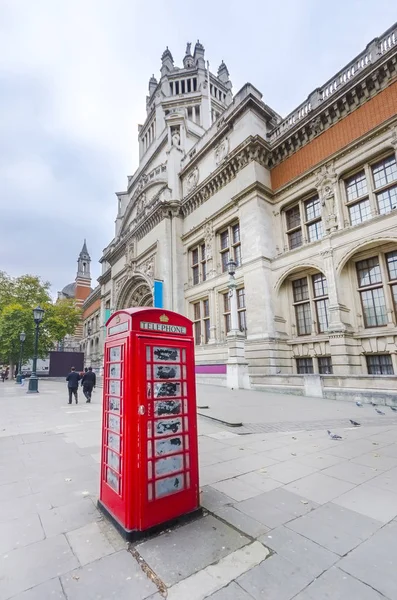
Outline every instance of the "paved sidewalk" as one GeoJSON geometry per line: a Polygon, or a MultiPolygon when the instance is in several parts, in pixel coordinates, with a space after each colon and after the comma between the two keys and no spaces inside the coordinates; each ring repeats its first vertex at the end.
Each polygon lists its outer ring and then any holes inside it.
{"type": "Polygon", "coordinates": [[[40,381],[40,395],[26,395],[26,390],[10,382],[0,385],[0,600],[59,600],[160,599],[165,595],[171,600],[248,600],[264,598],[268,600],[392,600],[397,599],[397,415],[385,406],[385,415],[378,415],[372,407],[327,400],[199,387],[199,403],[211,406],[207,411],[218,418],[240,418],[244,428],[233,430],[205,418],[199,418],[202,503],[208,512],[199,520],[129,548],[112,527],[95,509],[98,491],[101,411],[99,391],[94,394],[93,404],[67,405],[64,384],[40,381]],[[344,438],[335,442],[325,433],[329,427],[344,438]],[[363,426],[353,429],[348,418],[357,419],[363,426]]]}

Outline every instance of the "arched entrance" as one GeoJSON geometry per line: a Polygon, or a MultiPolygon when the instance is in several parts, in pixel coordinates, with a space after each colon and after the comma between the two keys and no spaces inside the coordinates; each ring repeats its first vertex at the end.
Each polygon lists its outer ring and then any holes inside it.
{"type": "Polygon", "coordinates": [[[151,288],[147,280],[140,276],[138,277],[134,277],[128,281],[126,283],[121,290],[117,302],[117,309],[129,308],[139,306],[153,306],[153,296],[151,288]]]}

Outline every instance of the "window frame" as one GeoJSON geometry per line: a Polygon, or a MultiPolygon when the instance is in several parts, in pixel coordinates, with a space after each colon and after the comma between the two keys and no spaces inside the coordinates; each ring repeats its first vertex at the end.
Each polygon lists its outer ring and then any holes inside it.
{"type": "Polygon", "coordinates": [[[377,212],[380,215],[386,215],[397,209],[392,207],[391,209],[385,212],[381,212],[379,205],[379,196],[384,193],[394,189],[396,190],[396,197],[395,204],[397,208],[397,161],[395,153],[389,153],[369,163],[371,173],[371,177],[372,189],[375,197],[377,212]],[[394,180],[388,181],[382,185],[378,187],[376,185],[374,170],[375,167],[379,165],[384,163],[390,159],[394,161],[396,176],[394,180]]]}
{"type": "MultiPolygon", "coordinates": [[[[297,374],[300,375],[314,374],[314,365],[313,358],[311,357],[297,357],[295,358],[296,370],[297,374]],[[304,369],[306,370],[301,370],[300,362],[301,363],[305,362],[304,369]]],[[[303,363],[302,366],[303,368],[303,363]]]]}
{"type": "Polygon", "coordinates": [[[321,375],[332,375],[333,373],[332,355],[328,355],[326,356],[319,356],[317,357],[318,365],[318,373],[321,375]],[[324,370],[324,366],[322,365],[322,361],[327,361],[327,365],[325,367],[326,371],[324,370]]]}
{"type": "Polygon", "coordinates": [[[365,354],[367,370],[368,375],[386,375],[390,376],[395,374],[393,364],[392,355],[387,353],[379,354],[365,354]],[[376,365],[370,365],[370,359],[381,359],[383,358],[388,358],[390,361],[388,365],[382,364],[382,360],[377,361],[381,371],[384,367],[387,371],[387,369],[391,369],[391,372],[383,372],[379,373],[371,372],[371,368],[376,368],[376,365]]]}
{"type": "Polygon", "coordinates": [[[192,286],[198,285],[203,282],[207,280],[207,266],[206,249],[206,245],[204,241],[202,241],[197,244],[189,249],[191,276],[192,286]],[[197,252],[197,262],[193,262],[195,252],[197,252]],[[198,274],[196,282],[195,273],[198,274]]]}
{"type": "MultiPolygon", "coordinates": [[[[238,320],[239,330],[246,335],[247,331],[246,312],[245,293],[245,289],[244,285],[240,285],[235,290],[237,297],[237,302],[238,320]],[[243,299],[243,305],[240,305],[240,299],[242,295],[243,299]],[[239,296],[239,292],[243,292],[243,294],[239,296]]],[[[226,337],[231,329],[231,313],[230,290],[229,291],[221,293],[223,297],[223,302],[222,309],[224,328],[226,337]]]]}
{"type": "Polygon", "coordinates": [[[236,269],[242,266],[241,236],[240,224],[239,221],[233,221],[233,222],[219,230],[217,234],[218,240],[218,245],[220,257],[220,266],[222,274],[228,272],[227,264],[232,258],[236,264],[236,269]],[[222,249],[222,236],[227,233],[227,245],[222,249]],[[235,232],[238,231],[238,240],[235,242],[235,232]]]}
{"type": "Polygon", "coordinates": [[[292,301],[294,316],[294,323],[297,337],[302,337],[316,335],[322,335],[327,333],[329,326],[329,304],[328,283],[325,274],[320,271],[312,272],[312,271],[290,280],[292,301]],[[298,306],[308,306],[308,312],[310,312],[310,332],[306,326],[305,332],[300,332],[298,314],[299,310],[298,306]],[[305,298],[299,297],[295,294],[295,287],[294,283],[303,280],[307,281],[305,287],[308,295],[305,298]],[[326,293],[317,294],[315,284],[315,277],[321,277],[322,283],[322,291],[326,293]],[[320,318],[319,306],[325,306],[325,315],[326,327],[323,326],[324,319],[320,318]]]}
{"type": "Polygon", "coordinates": [[[210,340],[210,329],[211,325],[209,300],[208,296],[191,302],[192,309],[192,315],[194,338],[195,346],[200,346],[207,345],[210,340]],[[200,337],[200,341],[198,341],[198,337],[200,337]]]}
{"type": "MultiPolygon", "coordinates": [[[[385,292],[385,276],[384,267],[382,259],[383,253],[378,252],[374,255],[356,260],[354,264],[357,284],[356,290],[359,296],[364,326],[365,329],[370,329],[375,328],[386,327],[388,323],[388,319],[387,315],[388,311],[387,300],[385,292]],[[366,284],[361,284],[359,272],[360,272],[359,264],[368,263],[373,260],[377,260],[377,265],[368,265],[367,269],[369,270],[375,266],[379,266],[379,275],[380,279],[371,282],[371,280],[366,284]],[[380,322],[382,313],[377,313],[376,311],[377,307],[374,294],[377,290],[381,290],[383,296],[384,306],[385,310],[383,314],[383,322],[380,322]],[[364,300],[364,295],[369,298],[368,294],[371,294],[372,304],[366,310],[364,300]],[[375,324],[370,323],[371,317],[369,313],[369,309],[373,311],[375,319],[375,324]]],[[[371,272],[368,276],[371,278],[371,272]]]]}
{"type": "Polygon", "coordinates": [[[284,224],[288,250],[294,250],[306,244],[317,242],[324,238],[325,234],[321,206],[321,201],[318,193],[316,192],[290,204],[283,209],[284,217],[284,224]],[[299,216],[299,223],[289,225],[289,213],[297,209],[299,216]],[[317,203],[318,209],[313,216],[308,216],[308,205],[311,203],[317,203]],[[320,225],[321,229],[321,234],[311,239],[311,227],[320,225]],[[300,243],[296,244],[291,244],[292,235],[300,235],[300,243]]]}

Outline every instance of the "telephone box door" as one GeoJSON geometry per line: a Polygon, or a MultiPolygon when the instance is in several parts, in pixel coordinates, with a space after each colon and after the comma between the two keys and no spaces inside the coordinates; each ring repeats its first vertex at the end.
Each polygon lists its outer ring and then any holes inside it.
{"type": "Polygon", "coordinates": [[[140,488],[142,492],[141,500],[142,504],[141,527],[145,529],[198,508],[198,456],[193,344],[191,340],[166,340],[162,342],[160,337],[138,336],[139,353],[141,364],[145,362],[145,369],[141,369],[140,392],[140,414],[142,435],[140,488]]]}

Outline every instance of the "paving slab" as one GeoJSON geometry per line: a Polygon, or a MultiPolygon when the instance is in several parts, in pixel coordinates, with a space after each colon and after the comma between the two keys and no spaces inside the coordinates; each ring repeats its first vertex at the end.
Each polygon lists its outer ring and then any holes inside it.
{"type": "Polygon", "coordinates": [[[67,538],[71,546],[74,553],[77,557],[81,565],[85,565],[98,559],[111,554],[115,552],[115,550],[101,531],[97,523],[90,523],[67,534],[67,538]]]}
{"type": "Polygon", "coordinates": [[[90,498],[86,498],[69,504],[40,512],[40,516],[46,536],[48,537],[71,531],[102,518],[90,498]]]}
{"type": "Polygon", "coordinates": [[[397,468],[395,468],[375,476],[370,482],[371,486],[372,486],[388,491],[392,492],[397,494],[397,468]]]}
{"type": "Polygon", "coordinates": [[[270,529],[276,528],[317,507],[316,503],[304,499],[281,488],[278,488],[271,491],[263,493],[253,498],[239,503],[235,505],[237,509],[263,524],[270,529]]]}
{"type": "Polygon", "coordinates": [[[322,470],[322,474],[348,482],[357,485],[364,483],[376,477],[378,472],[374,468],[347,461],[345,461],[329,467],[322,470]]]}
{"type": "Polygon", "coordinates": [[[6,553],[12,550],[20,548],[39,541],[43,540],[45,536],[38,514],[33,514],[18,519],[14,519],[0,525],[0,553],[6,553]]]}
{"type": "Polygon", "coordinates": [[[235,478],[233,478],[224,481],[212,484],[212,487],[230,497],[235,501],[240,501],[248,499],[256,496],[262,493],[260,489],[253,487],[246,483],[242,482],[235,478]]]}
{"type": "Polygon", "coordinates": [[[380,471],[386,471],[391,469],[397,467],[397,457],[390,457],[385,450],[374,447],[374,450],[370,453],[365,454],[356,457],[351,461],[360,465],[365,465],[371,467],[380,471]]]}
{"type": "Polygon", "coordinates": [[[207,516],[163,535],[146,541],[137,546],[137,550],[148,564],[168,587],[172,585],[215,562],[248,543],[249,539],[214,517],[207,516]]]}
{"type": "Polygon", "coordinates": [[[317,577],[324,571],[329,568],[338,561],[340,557],[336,554],[329,551],[308,539],[286,527],[282,526],[259,538],[259,541],[296,566],[308,571],[313,577],[317,577]]]}
{"type": "Polygon", "coordinates": [[[22,593],[12,597],[12,600],[67,600],[62,589],[60,581],[58,577],[56,577],[44,583],[34,587],[22,593]]]}
{"type": "Polygon", "coordinates": [[[286,484],[317,472],[317,469],[303,464],[296,459],[292,459],[278,464],[267,467],[265,472],[270,478],[280,482],[286,484]]]}
{"type": "Polygon", "coordinates": [[[0,502],[10,500],[8,499],[18,498],[22,496],[30,495],[32,492],[28,480],[22,478],[22,480],[10,483],[7,483],[0,485],[0,502]]]}
{"type": "Polygon", "coordinates": [[[274,555],[236,580],[240,587],[256,600],[290,600],[303,589],[313,580],[313,576],[305,570],[298,567],[279,555],[274,555]]]}
{"type": "Polygon", "coordinates": [[[266,475],[268,474],[257,471],[247,473],[236,478],[237,481],[241,482],[245,485],[256,488],[262,492],[267,492],[277,488],[281,486],[281,482],[275,481],[266,475]]]}
{"type": "Polygon", "coordinates": [[[200,502],[201,506],[212,512],[221,506],[234,503],[233,499],[209,485],[202,488],[200,494],[200,502]]]}
{"type": "Polygon", "coordinates": [[[125,550],[100,559],[81,568],[75,570],[61,577],[62,586],[68,599],[73,600],[108,600],[112,598],[119,600],[143,600],[157,593],[157,588],[142,570],[134,558],[128,551],[125,550]]]}
{"type": "Polygon", "coordinates": [[[397,600],[397,594],[396,569],[397,561],[397,522],[393,521],[378,531],[371,537],[338,563],[339,568],[367,584],[391,600],[397,600]]]}
{"type": "Polygon", "coordinates": [[[365,483],[340,496],[334,500],[334,503],[354,511],[361,514],[385,523],[397,516],[397,493],[378,488],[373,486],[369,483],[365,483]]]}
{"type": "Polygon", "coordinates": [[[309,585],[306,589],[297,595],[293,600],[332,600],[369,600],[385,600],[385,597],[365,584],[336,567],[332,567],[309,585]]]}
{"type": "Polygon", "coordinates": [[[59,535],[10,552],[0,557],[0,600],[7,600],[19,593],[68,572],[78,566],[78,560],[73,554],[65,536],[59,535]]]}
{"type": "Polygon", "coordinates": [[[333,552],[342,556],[357,546],[377,531],[383,524],[379,521],[370,518],[332,503],[328,503],[305,515],[288,523],[287,527],[333,552]]]}
{"type": "Polygon", "coordinates": [[[255,539],[270,530],[263,524],[243,513],[233,506],[224,506],[215,510],[215,514],[220,518],[230,524],[244,534],[255,539]]]}
{"type": "Polygon", "coordinates": [[[318,472],[293,482],[285,486],[285,489],[301,496],[309,499],[319,504],[323,504],[331,501],[354,487],[354,484],[331,477],[318,472]]]}
{"type": "Polygon", "coordinates": [[[213,594],[207,597],[210,600],[252,600],[252,596],[250,595],[244,590],[236,583],[232,581],[232,583],[213,594]]]}

